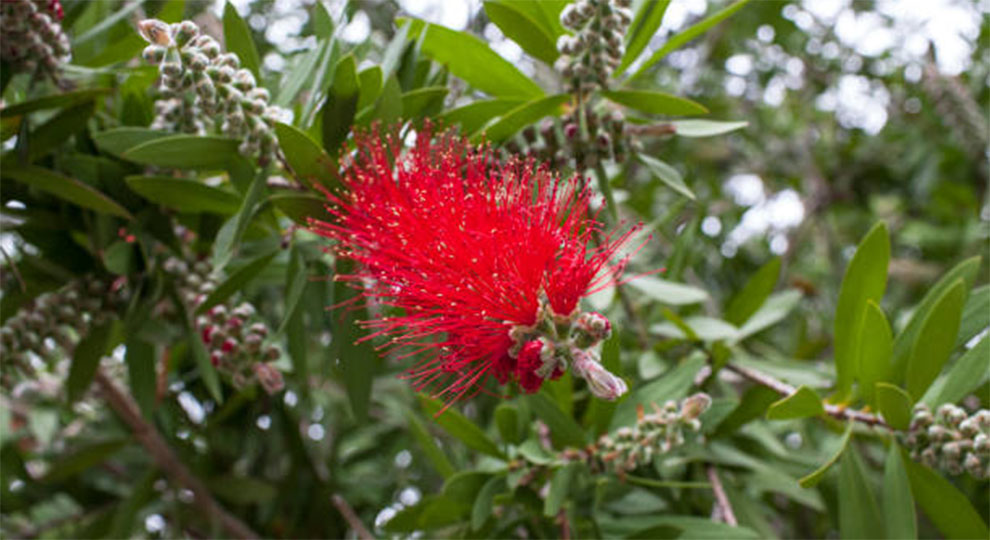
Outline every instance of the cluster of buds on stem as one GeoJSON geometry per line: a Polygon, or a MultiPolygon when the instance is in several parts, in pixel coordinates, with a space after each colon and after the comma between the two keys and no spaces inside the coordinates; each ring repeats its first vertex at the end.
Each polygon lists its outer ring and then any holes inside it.
{"type": "Polygon", "coordinates": [[[4,388],[10,389],[14,381],[15,372],[21,377],[33,377],[38,368],[55,363],[72,353],[77,342],[88,333],[92,327],[105,323],[115,312],[116,307],[122,303],[125,293],[123,280],[112,284],[93,277],[85,277],[74,280],[57,290],[41,294],[28,305],[9,318],[0,329],[0,356],[3,360],[4,369],[0,380],[4,388]]]}
{"type": "Polygon", "coordinates": [[[910,451],[911,458],[928,466],[956,475],[966,471],[979,480],[990,478],[990,410],[981,409],[971,415],[967,414],[965,410],[953,404],[942,404],[933,415],[925,404],[919,403],[915,408],[908,432],[903,437],[903,441],[910,451]]]}
{"type": "Polygon", "coordinates": [[[575,312],[565,316],[555,314],[547,302],[539,307],[536,324],[532,326],[515,326],[508,333],[515,343],[509,353],[515,360],[515,378],[525,392],[536,392],[545,380],[558,378],[570,367],[576,376],[586,379],[590,390],[596,397],[613,401],[629,390],[625,382],[605,369],[600,362],[600,344],[611,335],[611,325],[607,318],[597,312],[575,312]]]}
{"type": "Polygon", "coordinates": [[[510,140],[506,145],[507,150],[514,153],[524,153],[529,157],[552,164],[556,167],[572,166],[577,172],[593,168],[601,162],[611,159],[621,163],[628,157],[631,140],[625,133],[625,117],[620,111],[612,109],[599,112],[589,104],[575,109],[560,119],[546,118],[539,127],[529,126],[522,131],[521,138],[510,140]]]}
{"type": "Polygon", "coordinates": [[[0,57],[16,71],[31,72],[36,70],[49,76],[58,82],[58,72],[60,65],[69,61],[71,56],[70,43],[59,22],[63,16],[63,9],[59,0],[3,0],[0,4],[0,33],[3,37],[0,47],[0,57]]]}
{"type": "Polygon", "coordinates": [[[189,20],[170,25],[154,18],[139,23],[140,34],[151,44],[143,50],[143,58],[150,63],[158,64],[161,77],[161,98],[156,103],[156,116],[151,127],[156,129],[203,134],[214,132],[242,140],[238,150],[246,157],[256,157],[261,165],[269,164],[277,151],[277,141],[273,125],[282,116],[281,109],[270,104],[270,94],[265,88],[259,87],[252,72],[240,67],[240,58],[234,53],[222,53],[219,43],[212,37],[201,33],[197,25],[189,20]]]}
{"type": "Polygon", "coordinates": [[[612,72],[620,63],[624,51],[623,38],[632,20],[632,14],[629,8],[630,0],[580,0],[565,7],[559,16],[562,25],[576,34],[564,35],[558,39],[557,47],[561,55],[554,66],[570,84],[575,95],[597,89],[607,89],[612,72]]]}
{"type": "MultiPolygon", "coordinates": [[[[229,375],[233,386],[240,388],[256,381],[271,395],[285,387],[281,372],[270,363],[282,357],[277,345],[265,342],[270,333],[268,325],[258,318],[253,305],[247,301],[235,306],[228,303],[215,305],[195,319],[195,328],[207,349],[212,364],[221,372],[229,375]]],[[[163,265],[164,270],[175,279],[176,289],[188,312],[195,312],[217,285],[212,273],[212,266],[203,260],[191,264],[176,257],[170,257],[163,265]]]]}

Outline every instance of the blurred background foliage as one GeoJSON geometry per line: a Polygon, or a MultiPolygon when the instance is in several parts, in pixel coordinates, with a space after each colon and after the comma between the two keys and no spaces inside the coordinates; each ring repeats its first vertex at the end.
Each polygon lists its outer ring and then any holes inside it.
{"type": "MultiPolygon", "coordinates": [[[[566,176],[578,166],[619,209],[611,224],[642,221],[652,238],[633,260],[631,273],[666,270],[588,299],[617,329],[602,355],[629,383],[632,395],[614,406],[594,399],[568,375],[534,395],[480,396],[435,418],[437,404],[396,377],[409,366],[378,357],[351,323],[362,314],[327,311],[353,293],[330,280],[337,265],[304,219],[323,215],[317,185],[334,186],[337,154],[353,129],[379,122],[438,120],[512,151],[546,150],[545,125],[558,137],[576,117],[571,84],[555,65],[563,1],[525,2],[239,0],[231,4],[187,0],[62,1],[62,24],[73,54],[52,76],[3,49],[2,313],[5,328],[0,469],[0,526],[7,537],[450,537],[986,537],[988,483],[972,474],[910,461],[912,403],[958,403],[968,415],[988,406],[990,196],[987,164],[990,50],[987,6],[974,0],[918,2],[648,0],[633,2],[624,50],[643,47],[623,62],[608,86],[630,93],[606,101],[597,86],[588,93],[597,119],[622,111],[625,133],[593,164],[566,152],[556,164],[566,176]],[[240,155],[218,121],[214,133],[169,138],[147,129],[155,117],[159,68],[143,61],[137,20],[192,21],[238,56],[284,113],[265,120],[282,152],[271,164],[240,155]],[[663,404],[702,390],[713,398],[696,435],[621,472],[600,459],[621,444],[618,428],[637,426],[636,405],[663,404]],[[856,337],[869,298],[895,338],[879,361],[896,366],[898,356],[931,358],[931,381],[889,372],[878,379],[894,389],[872,398],[863,371],[837,365],[838,349],[887,342],[856,337]],[[201,336],[233,316],[260,328],[229,333],[242,355],[209,362],[226,345],[201,336]],[[52,304],[79,307],[64,343],[37,330],[62,322],[52,304]],[[680,122],[699,103],[718,124],[680,122]],[[847,406],[897,429],[848,421],[847,406]],[[263,359],[247,349],[251,331],[274,352],[263,359]],[[812,398],[780,403],[780,384],[812,398]],[[879,290],[855,283],[859,274],[881,280],[879,290]],[[843,393],[842,379],[858,380],[856,394],[843,393]],[[514,71],[490,61],[497,53],[514,71]]],[[[4,48],[10,46],[15,15],[5,11],[4,48]]]]}

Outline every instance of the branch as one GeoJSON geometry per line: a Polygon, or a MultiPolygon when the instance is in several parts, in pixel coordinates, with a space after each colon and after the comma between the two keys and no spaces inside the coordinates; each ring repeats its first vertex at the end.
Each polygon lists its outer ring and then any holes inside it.
{"type": "Polygon", "coordinates": [[[333,504],[359,538],[363,540],[373,540],[374,537],[361,521],[352,508],[343,497],[335,493],[331,498],[333,504]]]}
{"type": "Polygon", "coordinates": [[[213,497],[207,488],[177,457],[160,434],[144,418],[132,398],[124,392],[99,368],[94,379],[107,402],[124,423],[131,429],[136,439],[148,452],[156,464],[174,481],[193,492],[197,504],[202,511],[216,520],[230,535],[237,538],[255,539],[260,537],[236,517],[226,511],[213,497]]]}
{"type": "Polygon", "coordinates": [[[716,502],[716,509],[718,514],[725,523],[731,526],[738,526],[737,520],[714,465],[708,465],[706,472],[714,494],[716,502]]]}
{"type": "MultiPolygon", "coordinates": [[[[786,397],[796,392],[796,388],[767,374],[748,368],[728,363],[725,367],[751,381],[766,387],[786,397]]],[[[825,413],[839,420],[850,420],[873,426],[883,427],[889,430],[894,430],[880,417],[873,414],[832,404],[824,404],[825,413]]]]}

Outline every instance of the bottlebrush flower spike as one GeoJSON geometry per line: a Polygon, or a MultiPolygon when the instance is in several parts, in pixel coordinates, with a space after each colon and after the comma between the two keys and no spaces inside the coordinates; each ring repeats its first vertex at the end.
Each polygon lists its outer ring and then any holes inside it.
{"type": "MultiPolygon", "coordinates": [[[[536,392],[545,379],[559,377],[579,352],[584,373],[604,370],[587,368],[587,362],[598,362],[598,340],[588,340],[589,332],[577,330],[579,299],[615,283],[628,258],[609,264],[639,225],[619,234],[604,234],[590,209],[592,191],[579,177],[563,180],[541,165],[515,160],[501,164],[488,148],[476,148],[450,132],[434,135],[429,127],[417,135],[415,145],[404,152],[396,132],[380,137],[377,130],[355,136],[357,149],[342,178],[343,190],[328,193],[330,220],[310,219],[314,232],[335,240],[334,253],[359,263],[354,274],[335,276],[353,285],[370,304],[381,306],[384,315],[360,323],[371,331],[364,339],[389,338],[383,348],[401,350],[401,358],[418,355],[421,362],[407,374],[417,390],[430,390],[450,402],[478,393],[491,375],[502,385],[514,380],[527,392],[536,392]]],[[[620,381],[608,387],[607,399],[615,399],[625,387],[620,381]]]]}

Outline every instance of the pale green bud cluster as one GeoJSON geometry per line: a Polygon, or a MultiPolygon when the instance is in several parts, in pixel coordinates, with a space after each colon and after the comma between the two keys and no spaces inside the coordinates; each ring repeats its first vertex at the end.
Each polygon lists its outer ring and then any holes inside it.
{"type": "MultiPolygon", "coordinates": [[[[270,394],[280,391],[284,386],[282,375],[270,362],[277,360],[282,356],[278,345],[264,342],[270,333],[269,326],[259,318],[253,305],[247,301],[234,306],[230,301],[213,306],[195,319],[195,328],[208,352],[211,362],[219,371],[228,375],[233,385],[239,389],[256,381],[270,394]]],[[[188,312],[194,312],[216,288],[217,284],[210,264],[206,261],[188,262],[177,257],[170,257],[163,263],[163,268],[174,280],[176,289],[188,312]]]]}
{"type": "Polygon", "coordinates": [[[563,35],[558,39],[557,48],[561,55],[554,66],[570,84],[574,93],[588,92],[597,89],[607,89],[612,72],[620,63],[624,51],[623,38],[632,19],[628,0],[580,0],[567,6],[561,11],[560,20],[564,27],[574,32],[574,35],[563,35]]]}
{"type": "Polygon", "coordinates": [[[561,118],[546,118],[538,128],[531,126],[524,129],[520,138],[510,140],[506,145],[506,150],[515,153],[522,153],[539,161],[547,162],[556,168],[570,166],[579,171],[594,168],[598,163],[611,159],[617,162],[625,161],[629,153],[630,139],[625,133],[625,117],[619,110],[606,110],[599,112],[589,104],[580,109],[575,109],[561,118]],[[582,119],[585,126],[582,130],[582,119]]]}
{"type": "Polygon", "coordinates": [[[281,109],[270,104],[270,94],[265,88],[259,87],[252,72],[241,67],[239,56],[233,53],[223,53],[219,44],[214,38],[201,33],[197,25],[190,20],[171,25],[152,19],[139,23],[140,34],[151,44],[143,51],[143,58],[150,63],[158,63],[161,76],[161,98],[156,103],[156,115],[151,127],[155,129],[202,134],[214,132],[242,140],[238,150],[246,157],[256,157],[261,165],[269,163],[275,156],[278,146],[273,124],[283,115],[281,109]]]}
{"type": "Polygon", "coordinates": [[[990,410],[981,409],[970,415],[962,408],[952,404],[942,404],[933,415],[925,404],[919,403],[915,408],[910,427],[903,440],[910,452],[911,458],[928,466],[957,476],[965,471],[978,479],[990,479],[990,410]]]}
{"type": "Polygon", "coordinates": [[[17,72],[41,72],[58,81],[59,68],[63,64],[69,62],[71,55],[70,43],[59,22],[62,12],[61,4],[56,0],[4,0],[0,5],[0,57],[17,72]]]}

